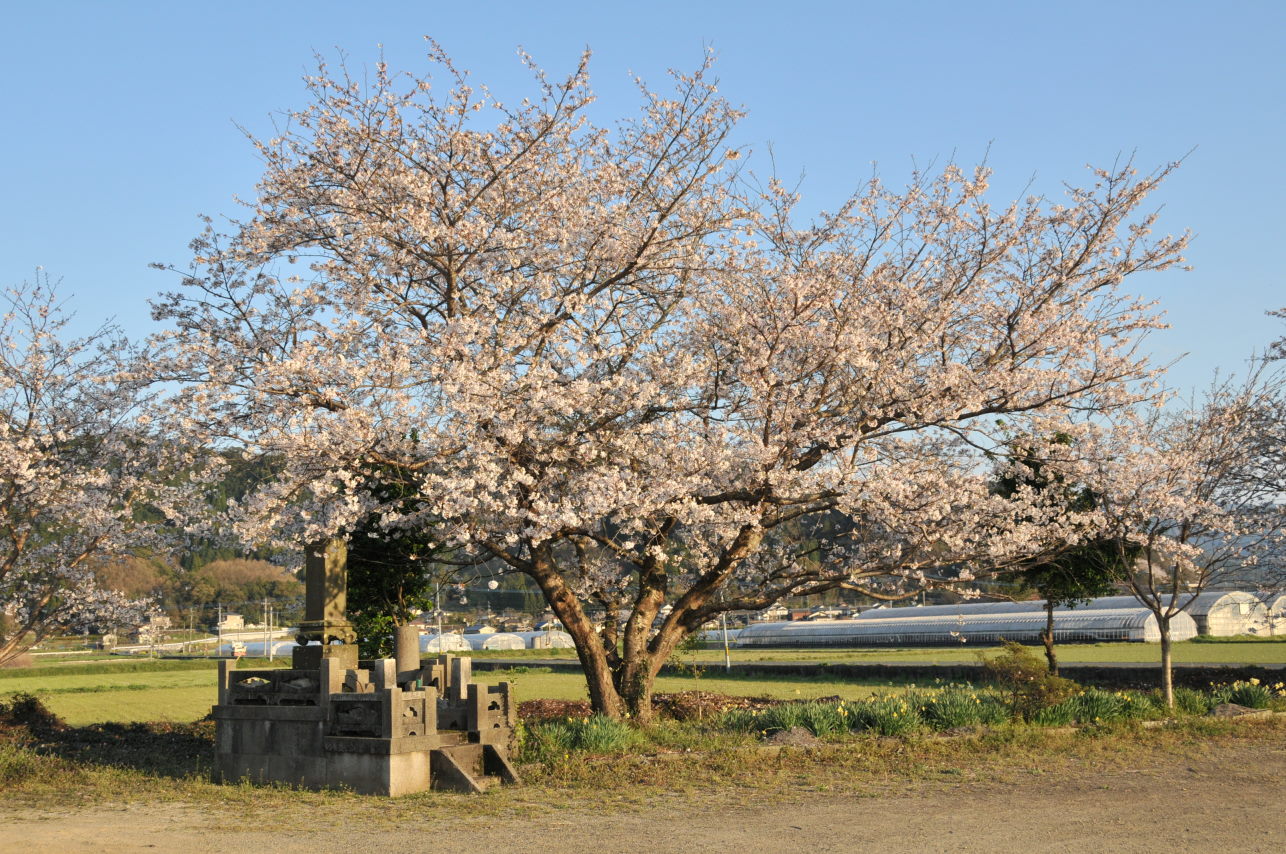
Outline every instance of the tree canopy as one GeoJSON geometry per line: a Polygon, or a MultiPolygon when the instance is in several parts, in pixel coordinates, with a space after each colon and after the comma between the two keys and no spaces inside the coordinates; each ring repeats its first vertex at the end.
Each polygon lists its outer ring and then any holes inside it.
{"type": "Polygon", "coordinates": [[[185,417],[191,428],[281,456],[282,474],[234,509],[246,537],[301,542],[351,531],[376,515],[382,531],[438,529],[450,544],[531,577],[575,640],[596,710],[647,716],[652,679],[681,640],[724,609],[760,608],[780,598],[844,586],[894,596],[946,566],[991,569],[1038,552],[1064,534],[1038,499],[1021,510],[990,492],[983,455],[1014,427],[1034,435],[1083,429],[1086,415],[1130,406],[1151,370],[1135,349],[1139,334],[1158,324],[1149,306],[1120,289],[1127,277],[1180,263],[1185,237],[1155,236],[1143,202],[1170,170],[1103,169],[1058,200],[1031,198],[996,208],[988,201],[988,171],[951,165],[894,189],[873,177],[834,212],[808,219],[798,195],[774,178],[755,180],[731,136],[740,111],[719,97],[709,63],[658,91],[640,83],[638,112],[606,127],[592,121],[587,60],[559,81],[532,66],[533,96],[517,104],[502,104],[434,47],[421,77],[378,67],[367,82],[323,68],[307,80],[311,103],[282,120],[278,136],[254,141],[265,169],[247,218],[201,236],[183,287],[154,306],[172,330],[160,343],[173,377],[187,380],[185,417]],[[374,464],[408,473],[410,491],[389,501],[362,476],[374,464]],[[811,538],[809,519],[842,519],[843,536],[811,538]]]}

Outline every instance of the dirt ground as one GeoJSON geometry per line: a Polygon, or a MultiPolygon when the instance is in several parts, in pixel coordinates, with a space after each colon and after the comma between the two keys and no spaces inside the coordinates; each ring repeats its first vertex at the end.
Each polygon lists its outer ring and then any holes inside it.
{"type": "Polygon", "coordinates": [[[320,814],[278,829],[263,817],[243,817],[190,804],[160,803],[39,811],[28,809],[0,811],[0,852],[135,852],[321,854],[325,852],[516,852],[555,851],[589,852],[804,851],[953,852],[1280,852],[1286,849],[1286,732],[1268,738],[1179,755],[1152,754],[1129,769],[1088,769],[1065,781],[1031,771],[998,775],[982,781],[902,781],[857,797],[802,791],[768,804],[730,799],[726,792],[649,807],[587,812],[551,807],[535,814],[449,823],[428,813],[412,826],[388,826],[320,814]]]}

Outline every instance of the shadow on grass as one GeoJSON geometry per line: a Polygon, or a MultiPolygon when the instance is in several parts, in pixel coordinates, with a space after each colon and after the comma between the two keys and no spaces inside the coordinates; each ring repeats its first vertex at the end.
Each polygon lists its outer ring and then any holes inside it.
{"type": "Polygon", "coordinates": [[[185,779],[210,776],[214,752],[214,721],[203,720],[192,723],[151,722],[147,723],[102,723],[76,727],[69,726],[51,712],[33,695],[17,695],[8,701],[0,703],[0,739],[20,744],[37,753],[59,758],[75,765],[127,769],[162,778],[185,779]]]}

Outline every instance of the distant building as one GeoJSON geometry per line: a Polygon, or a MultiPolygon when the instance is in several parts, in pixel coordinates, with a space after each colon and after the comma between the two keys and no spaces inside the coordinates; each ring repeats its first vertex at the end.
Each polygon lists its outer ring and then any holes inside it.
{"type": "Polygon", "coordinates": [[[788,619],[790,612],[784,605],[777,603],[757,613],[751,620],[758,622],[765,621],[780,621],[788,619]]]}
{"type": "Polygon", "coordinates": [[[131,632],[132,638],[138,643],[145,644],[154,642],[161,639],[164,633],[172,628],[172,621],[169,616],[159,615],[149,615],[146,621],[131,632]]]}

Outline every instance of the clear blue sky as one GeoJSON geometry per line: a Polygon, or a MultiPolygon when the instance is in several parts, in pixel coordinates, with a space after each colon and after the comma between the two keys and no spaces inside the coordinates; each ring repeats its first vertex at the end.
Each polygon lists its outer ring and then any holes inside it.
{"type": "Polygon", "coordinates": [[[1173,326],[1147,345],[1162,361],[1191,352],[1173,379],[1181,385],[1203,384],[1216,366],[1237,370],[1249,354],[1286,330],[1262,312],[1285,304],[1286,170],[1276,160],[1286,152],[1286,2],[899,2],[489,2],[75,2],[2,0],[0,75],[6,90],[0,139],[0,285],[28,279],[39,264],[61,280],[83,322],[113,317],[136,336],[152,329],[145,300],[174,280],[145,266],[152,260],[184,265],[199,213],[238,214],[234,195],[250,196],[260,166],[237,126],[266,131],[272,114],[305,103],[300,77],[311,69],[315,50],[332,57],[342,47],[356,66],[374,61],[380,44],[393,68],[423,70],[423,35],[432,35],[464,67],[503,96],[526,94],[515,48],[521,44],[554,74],[567,72],[585,46],[591,47],[600,118],[633,109],[632,71],[660,84],[666,67],[694,68],[708,45],[716,51],[722,92],[749,110],[737,140],[762,154],[772,144],[779,173],[805,176],[805,196],[818,208],[832,206],[870,172],[872,161],[890,183],[899,182],[915,163],[975,162],[989,150],[999,202],[1033,181],[1037,190],[1056,193],[1062,180],[1080,181],[1087,163],[1108,164],[1124,153],[1147,169],[1195,150],[1157,197],[1166,231],[1194,230],[1191,273],[1162,273],[1135,281],[1136,290],[1160,300],[1173,326]]]}

